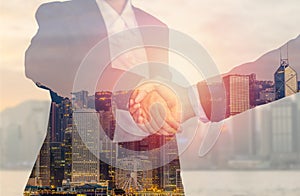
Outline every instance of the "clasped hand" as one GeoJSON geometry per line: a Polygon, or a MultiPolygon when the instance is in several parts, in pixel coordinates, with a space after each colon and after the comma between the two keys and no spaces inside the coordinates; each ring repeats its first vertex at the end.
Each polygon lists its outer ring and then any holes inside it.
{"type": "Polygon", "coordinates": [[[141,129],[147,133],[153,134],[166,135],[173,135],[179,131],[181,115],[181,105],[180,100],[178,97],[170,88],[163,84],[155,82],[148,82],[136,88],[131,95],[129,103],[129,110],[134,120],[141,129]]]}

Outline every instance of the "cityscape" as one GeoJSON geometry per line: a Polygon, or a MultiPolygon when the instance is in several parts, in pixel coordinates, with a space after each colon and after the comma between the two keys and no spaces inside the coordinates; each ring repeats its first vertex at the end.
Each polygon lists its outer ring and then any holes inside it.
{"type": "MultiPolygon", "coordinates": [[[[119,144],[122,148],[133,148],[135,152],[142,152],[147,150],[151,146],[158,146],[154,142],[161,143],[169,142],[173,138],[163,137],[152,138],[150,143],[147,141],[120,144],[109,142],[113,136],[113,131],[116,127],[112,112],[112,92],[97,92],[95,96],[89,96],[87,91],[73,93],[74,98],[72,107],[72,100],[58,96],[55,92],[51,92],[52,100],[51,110],[47,135],[39,154],[24,194],[31,195],[37,193],[41,195],[69,193],[83,193],[89,195],[111,195],[124,192],[129,193],[138,193],[144,195],[154,194],[163,195],[171,193],[177,195],[183,195],[180,175],[179,162],[178,158],[163,166],[146,171],[134,170],[136,164],[142,165],[138,168],[145,168],[147,164],[155,164],[152,162],[159,161],[156,153],[146,157],[142,153],[134,154],[122,153],[122,149],[117,150],[119,144]],[[98,119],[108,137],[99,134],[99,129],[96,127],[98,119]],[[115,164],[123,164],[125,169],[119,169],[120,167],[114,167],[115,164]],[[89,132],[84,136],[79,134],[89,132]],[[98,157],[94,154],[95,152],[100,156],[98,157]],[[54,189],[58,192],[50,191],[54,189]],[[77,123],[73,122],[75,118],[77,123]]],[[[169,148],[167,152],[163,152],[166,159],[169,154],[177,154],[176,144],[173,148],[169,148]]],[[[127,92],[120,92],[121,95],[127,92]]],[[[117,100],[126,101],[122,99],[115,99],[117,100]]]]}
{"type": "Polygon", "coordinates": [[[227,124],[218,141],[210,153],[199,162],[197,169],[233,169],[237,170],[278,169],[300,169],[300,146],[298,142],[300,138],[299,127],[299,122],[298,122],[300,111],[297,107],[297,103],[290,99],[281,99],[294,94],[300,91],[300,83],[297,79],[297,73],[289,64],[287,59],[281,59],[280,65],[274,74],[274,81],[260,81],[255,78],[255,74],[245,75],[228,75],[223,78],[227,93],[227,116],[232,116],[250,109],[252,112],[247,112],[235,117],[234,121],[227,124]],[[263,110],[251,110],[252,108],[278,100],[270,107],[264,106],[263,110]]]}
{"type": "MultiPolygon", "coordinates": [[[[74,92],[72,100],[58,96],[55,92],[51,92],[52,101],[47,134],[26,187],[23,195],[121,195],[125,194],[132,195],[184,195],[180,174],[179,158],[169,161],[166,165],[148,170],[140,170],[136,167],[147,168],[161,159],[154,154],[142,154],[153,146],[162,145],[148,142],[111,143],[116,124],[112,110],[118,105],[124,105],[128,99],[126,91],[114,93],[107,91],[98,92],[94,95],[89,96],[87,91],[74,92]],[[101,135],[96,125],[100,123],[106,135],[101,135]],[[133,154],[123,153],[122,149],[134,149],[133,154]]],[[[300,169],[300,146],[297,142],[300,138],[297,128],[298,112],[294,102],[282,100],[286,103],[271,108],[265,115],[269,116],[267,125],[270,132],[258,132],[255,128],[257,118],[252,114],[251,119],[247,119],[246,124],[254,126],[244,130],[238,123],[230,125],[223,131],[216,145],[208,155],[201,159],[200,163],[190,169],[267,169],[271,168],[286,169],[300,169]]],[[[226,91],[226,116],[230,117],[250,109],[300,92],[300,83],[297,79],[297,73],[289,64],[288,59],[281,59],[280,65],[274,74],[274,81],[257,81],[255,73],[248,75],[235,74],[223,75],[223,81],[226,91]]],[[[171,157],[171,154],[177,153],[177,145],[172,145],[163,153],[163,157],[171,157]]],[[[171,142],[172,138],[164,137],[164,140],[157,143],[171,142]]],[[[150,141],[158,141],[154,139],[150,141]]]]}
{"type": "MultiPolygon", "coordinates": [[[[0,196],[94,196],[98,195],[155,196],[300,196],[300,73],[300,1],[234,1],[197,1],[97,0],[27,1],[1,1],[1,12],[0,107],[0,196]],[[191,107],[179,107],[171,112],[164,107],[166,113],[180,120],[176,112],[182,112],[180,128],[174,137],[157,137],[149,135],[149,128],[140,123],[140,115],[146,121],[156,119],[165,114],[158,112],[155,116],[148,113],[155,102],[151,100],[157,91],[150,92],[138,107],[148,114],[135,113],[128,95],[133,98],[145,84],[154,85],[158,82],[173,86],[174,99],[164,97],[160,102],[179,100],[191,102],[191,107]],[[154,25],[163,27],[167,32],[156,32],[154,25]],[[101,63],[112,61],[101,73],[101,63]],[[162,48],[170,48],[168,57],[162,48]],[[94,68],[84,68],[90,63],[95,64],[94,68]],[[131,73],[138,74],[137,82],[131,73]],[[155,79],[147,82],[144,77],[155,79]],[[157,68],[149,66],[158,64],[157,68]]],[[[170,130],[161,129],[158,133],[170,130]]]]}

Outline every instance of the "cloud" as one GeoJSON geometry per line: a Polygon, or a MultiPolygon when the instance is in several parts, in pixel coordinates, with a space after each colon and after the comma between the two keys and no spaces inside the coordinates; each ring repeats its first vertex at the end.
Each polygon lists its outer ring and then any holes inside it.
{"type": "Polygon", "coordinates": [[[235,66],[249,61],[253,61],[263,54],[282,45],[282,44],[298,35],[300,31],[300,15],[300,2],[296,0],[282,1],[277,0],[273,1],[246,0],[240,1],[231,0],[225,1],[213,0],[209,1],[199,0],[191,0],[187,1],[179,0],[167,0],[163,1],[155,0],[150,1],[144,0],[137,0],[132,2],[142,8],[148,11],[164,21],[171,27],[177,29],[190,35],[204,45],[221,70],[221,72],[225,72],[235,66]]]}

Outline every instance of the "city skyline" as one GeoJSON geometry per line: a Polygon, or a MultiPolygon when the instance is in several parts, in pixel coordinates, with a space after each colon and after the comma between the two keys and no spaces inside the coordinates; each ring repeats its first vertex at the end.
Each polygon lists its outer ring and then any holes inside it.
{"type": "MultiPolygon", "coordinates": [[[[177,180],[173,182],[179,168],[168,164],[166,169],[162,168],[163,177],[155,177],[156,173],[156,169],[152,170],[153,173],[140,173],[134,170],[136,164],[142,164],[139,162],[146,162],[143,164],[151,164],[151,162],[147,162],[148,158],[134,157],[132,161],[128,153],[124,154],[112,147],[103,149],[105,137],[103,135],[100,140],[97,126],[99,122],[109,138],[114,138],[111,134],[115,128],[113,113],[111,111],[117,105],[126,103],[126,96],[128,92],[119,91],[114,93],[107,91],[96,92],[95,95],[89,96],[88,92],[83,90],[79,92],[73,92],[72,105],[70,99],[66,98],[52,104],[50,118],[52,123],[49,123],[49,133],[41,150],[39,168],[32,171],[41,171],[35,176],[33,175],[29,182],[31,186],[50,186],[55,188],[63,186],[63,181],[70,181],[73,185],[77,184],[102,182],[102,184],[107,180],[109,188],[122,188],[126,193],[133,188],[137,191],[150,190],[153,186],[167,191],[167,182],[159,180],[155,186],[155,179],[165,179],[164,176],[170,172],[170,168],[175,167],[171,186],[178,185],[177,180]],[[70,173],[68,179],[60,175],[66,168],[64,163],[66,162],[63,155],[55,149],[64,136],[60,136],[65,130],[55,126],[56,123],[61,124],[54,116],[64,116],[73,120],[73,125],[69,125],[73,130],[71,138],[73,147],[71,152],[72,156],[70,164],[72,169],[67,169],[70,173]],[[66,109],[67,113],[56,114],[56,105],[64,104],[58,107],[66,108],[64,105],[74,109],[66,109]],[[131,168],[129,173],[122,170],[122,168],[114,167],[119,162],[128,166],[131,168]],[[38,182],[34,178],[41,179],[41,184],[31,184],[31,182],[38,182]],[[53,171],[56,171],[55,164],[59,172],[51,178],[53,171]],[[53,160],[59,161],[57,163],[51,159],[52,155],[59,156],[53,160]],[[137,175],[139,174],[145,177],[138,180],[137,175]],[[47,163],[46,170],[43,172],[45,160],[47,163]],[[103,158],[103,160],[98,158],[97,153],[103,158]],[[127,181],[125,176],[131,176],[127,181]],[[43,149],[45,145],[47,146],[48,150],[43,149]],[[106,161],[107,157],[110,161],[106,161]],[[63,166],[59,165],[63,162],[63,166]],[[147,181],[140,181],[143,179],[147,181]]],[[[278,120],[273,121],[278,124],[271,123],[271,131],[267,140],[270,149],[267,155],[271,156],[271,159],[261,155],[261,138],[255,132],[255,126],[257,119],[253,112],[250,119],[243,123],[252,128],[247,132],[241,131],[238,125],[241,122],[231,124],[226,137],[223,132],[223,137],[231,147],[227,151],[219,152],[221,147],[218,145],[212,150],[212,154],[217,159],[215,167],[236,169],[240,168],[257,169],[266,169],[270,167],[292,167],[281,162],[278,158],[282,153],[287,152],[292,153],[292,158],[288,158],[288,164],[296,165],[300,165],[298,158],[293,159],[300,151],[300,147],[296,143],[299,134],[294,129],[298,126],[289,124],[286,128],[290,127],[286,135],[285,143],[281,141],[283,136],[281,134],[285,121],[278,117],[284,111],[290,111],[283,105],[281,108],[276,106],[271,109],[272,116],[278,120]],[[278,113],[276,108],[278,108],[282,111],[278,113]]],[[[262,81],[256,80],[255,74],[245,75],[235,74],[224,76],[223,80],[227,94],[227,118],[246,111],[256,106],[277,100],[293,94],[285,94],[281,97],[275,96],[274,99],[264,99],[269,97],[265,91],[268,90],[275,94],[279,93],[275,88],[278,82],[284,82],[284,80],[277,81],[278,70],[282,67],[291,69],[288,64],[281,60],[279,68],[274,74],[274,81],[262,81]],[[261,92],[264,93],[262,97],[261,92]]],[[[296,120],[295,109],[292,113],[288,113],[284,118],[288,121],[293,115],[296,120]]],[[[140,149],[135,143],[134,149],[140,149]]],[[[50,90],[52,96],[57,94],[50,90]]],[[[61,146],[68,146],[65,143],[61,146]]],[[[297,77],[296,72],[293,76],[297,77]]],[[[156,160],[153,156],[152,161],[156,160]]],[[[144,142],[143,146],[148,144],[144,142]]]]}
{"type": "MultiPolygon", "coordinates": [[[[294,62],[299,62],[300,44],[300,21],[299,12],[300,2],[296,0],[286,1],[252,1],[244,0],[240,1],[232,0],[221,2],[217,0],[208,1],[158,0],[149,1],[145,0],[132,0],[133,5],[155,16],[172,29],[185,33],[205,48],[217,66],[221,73],[248,75],[257,71],[243,68],[251,67],[264,68],[269,72],[258,72],[267,74],[257,75],[256,89],[250,98],[250,105],[270,103],[231,117],[225,120],[221,135],[214,148],[204,157],[199,157],[199,144],[195,141],[200,141],[210,125],[199,122],[197,135],[191,135],[195,140],[181,156],[181,170],[174,170],[175,175],[166,174],[166,184],[169,179],[178,187],[184,182],[186,195],[216,195],[233,194],[256,195],[282,194],[297,195],[299,191],[298,181],[299,171],[297,160],[300,156],[296,147],[299,140],[294,133],[298,131],[300,125],[298,121],[300,112],[300,93],[275,101],[275,95],[272,82],[274,74],[279,65],[279,48],[289,41],[291,48],[290,64],[297,72],[299,81],[300,67],[294,62]],[[261,171],[249,172],[254,167],[261,171]],[[244,69],[236,69],[237,64],[244,69]],[[281,161],[283,156],[287,161],[281,161]],[[280,152],[278,147],[285,150],[280,152]],[[249,74],[243,70],[250,70],[249,74]],[[283,133],[283,126],[287,127],[283,133]],[[228,170],[223,172],[214,170],[228,170]],[[206,170],[199,172],[195,170],[206,170]]],[[[62,125],[52,125],[48,131],[49,113],[50,109],[54,104],[50,102],[49,92],[39,88],[31,81],[26,78],[24,72],[24,53],[30,44],[32,36],[38,31],[38,24],[35,18],[35,13],[40,5],[51,1],[47,0],[36,0],[25,3],[19,0],[2,2],[0,8],[2,29],[0,33],[1,48],[0,69],[0,119],[0,150],[1,156],[0,194],[9,195],[21,195],[43,142],[46,132],[51,132],[51,136],[55,141],[47,147],[52,154],[49,160],[53,171],[48,174],[54,183],[59,184],[61,176],[61,164],[65,164],[65,180],[71,171],[67,167],[71,160],[70,139],[72,128],[65,122],[61,121],[62,125]],[[54,126],[65,130],[65,137],[53,130],[54,126]],[[59,158],[63,153],[65,156],[64,163],[59,158]],[[68,144],[60,148],[63,143],[68,144]]],[[[71,188],[69,180],[63,182],[66,190],[73,193],[77,191],[83,192],[92,190],[100,194],[107,192],[107,184],[98,185],[92,183],[71,188]]],[[[127,185],[139,186],[141,176],[144,176],[144,183],[149,183],[149,173],[143,173],[116,171],[117,175],[128,177],[127,185]]],[[[100,163],[100,172],[104,174],[108,170],[111,175],[114,171],[106,167],[107,164],[100,163]]],[[[124,163],[134,166],[141,163],[123,158],[124,163]]],[[[185,62],[175,59],[174,65],[185,66],[185,62]]],[[[192,70],[184,69],[194,79],[192,70]]],[[[94,105],[87,101],[88,107],[94,105]]],[[[145,168],[149,163],[144,160],[145,168]]],[[[87,105],[85,101],[78,105],[87,105]]],[[[60,112],[62,108],[57,108],[56,112],[60,112]]]]}
{"type": "MultiPolygon", "coordinates": [[[[254,164],[263,169],[268,166],[264,166],[264,164],[267,164],[264,161],[260,162],[257,160],[252,160],[255,162],[251,162],[251,160],[248,160],[248,162],[241,162],[241,160],[237,159],[238,160],[232,159],[230,159],[230,162],[227,162],[228,158],[225,157],[229,155],[224,152],[223,153],[223,159],[221,156],[221,159],[217,162],[213,160],[215,159],[210,159],[215,156],[212,156],[213,157],[209,158],[211,155],[209,155],[203,158],[203,160],[202,164],[199,165],[200,168],[203,167],[202,169],[210,167],[205,166],[204,167],[200,165],[205,165],[205,159],[206,161],[208,157],[209,159],[208,160],[209,162],[213,161],[214,164],[213,164],[215,167],[215,164],[220,164],[217,168],[226,168],[233,169],[241,167],[246,167],[245,163],[246,164],[254,164]],[[222,163],[223,160],[223,163],[225,160],[226,164],[222,163]],[[230,163],[228,166],[227,163],[230,163]]],[[[253,149],[252,150],[253,146],[252,148],[245,148],[246,151],[242,150],[243,151],[239,151],[240,153],[246,155],[246,157],[249,155],[253,156],[253,153],[257,151],[261,152],[263,150],[255,148],[253,149]],[[247,155],[248,154],[244,152],[248,152],[251,153],[247,155]]],[[[237,143],[234,144],[240,146],[242,145],[240,144],[248,144],[254,142],[251,140],[249,140],[249,142],[240,138],[244,138],[243,134],[238,137],[240,141],[237,143]]],[[[212,153],[216,152],[218,148],[217,145],[215,150],[213,149],[212,153]]],[[[275,154],[271,156],[275,157],[273,159],[275,162],[276,160],[276,154],[275,154]]],[[[249,121],[250,124],[253,124],[252,121],[249,121]]],[[[249,130],[254,129],[253,125],[251,129],[249,130]]],[[[231,151],[227,153],[232,153],[232,151],[231,151]]],[[[220,154],[221,153],[218,153],[218,157],[220,154]]],[[[251,132],[248,133],[252,134],[251,132]]],[[[82,99],[85,100],[85,98],[82,99]]],[[[225,138],[223,137],[222,137],[223,139],[225,138]]],[[[280,161],[279,164],[281,163],[280,161]]]]}

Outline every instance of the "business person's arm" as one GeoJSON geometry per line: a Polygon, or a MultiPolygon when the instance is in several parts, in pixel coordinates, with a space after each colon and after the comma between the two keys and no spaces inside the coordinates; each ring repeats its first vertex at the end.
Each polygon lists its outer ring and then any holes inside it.
{"type": "MultiPolygon", "coordinates": [[[[160,84],[152,83],[153,84],[148,84],[148,88],[137,88],[135,91],[138,93],[133,94],[130,101],[130,111],[134,120],[138,123],[148,123],[152,125],[145,131],[152,132],[162,132],[161,129],[168,126],[172,127],[173,133],[179,130],[179,123],[183,122],[192,117],[197,116],[193,106],[194,105],[188,97],[188,89],[181,88],[175,86],[177,92],[177,96],[171,94],[167,94],[164,88],[164,84],[160,84]],[[161,115],[159,116],[155,113],[151,114],[151,107],[156,103],[160,103],[163,99],[166,103],[175,99],[179,99],[182,109],[175,112],[170,109],[167,105],[160,104],[161,106],[160,110],[164,110],[164,119],[163,123],[158,119],[162,119],[161,115]],[[180,114],[181,118],[179,119],[173,117],[180,114]],[[160,124],[153,124],[156,122],[160,122],[160,124]]],[[[208,120],[212,122],[218,122],[223,120],[229,117],[226,113],[226,108],[228,108],[226,100],[226,94],[224,86],[221,82],[220,85],[219,90],[211,93],[209,84],[204,81],[197,83],[196,87],[200,102],[199,109],[204,111],[208,120]]],[[[172,134],[170,131],[167,133],[172,134]]]]}

